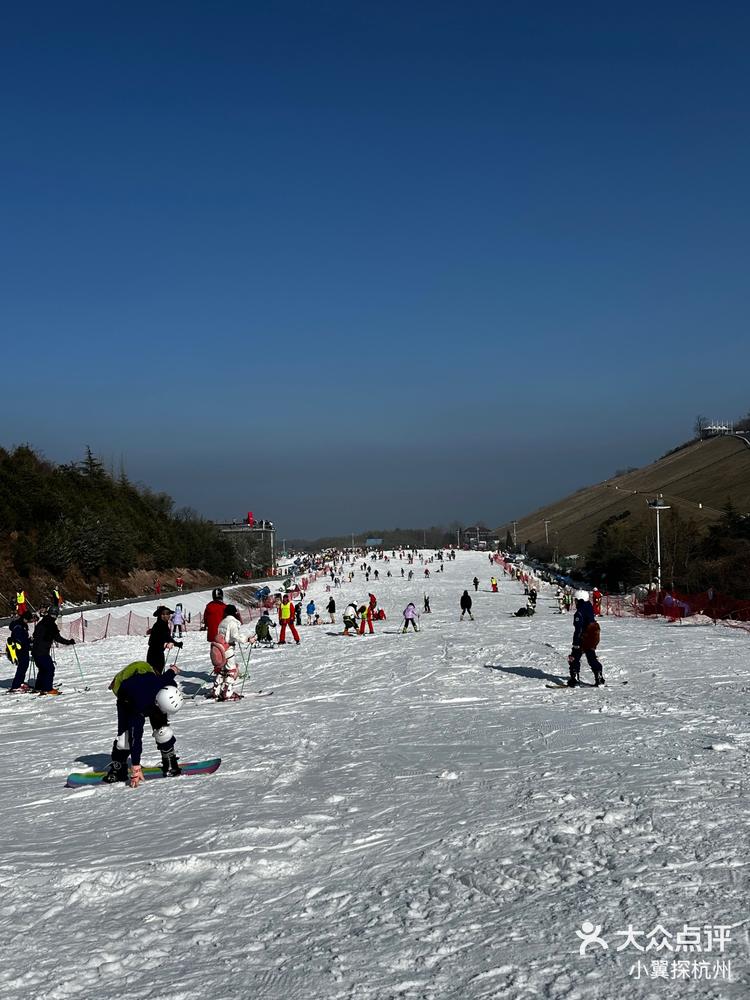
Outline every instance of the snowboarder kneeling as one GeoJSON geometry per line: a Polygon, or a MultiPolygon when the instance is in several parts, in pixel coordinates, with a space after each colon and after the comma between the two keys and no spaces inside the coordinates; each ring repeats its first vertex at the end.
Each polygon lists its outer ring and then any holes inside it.
{"type": "Polygon", "coordinates": [[[532,617],[535,613],[535,609],[533,605],[527,603],[527,605],[520,608],[513,614],[516,617],[532,617]]]}
{"type": "Polygon", "coordinates": [[[579,590],[574,595],[576,610],[574,617],[574,633],[571,653],[568,658],[570,673],[568,686],[577,686],[580,680],[579,676],[581,655],[585,655],[594,675],[595,686],[604,685],[603,668],[597,657],[595,651],[600,641],[600,627],[595,617],[593,607],[589,600],[589,595],[587,591],[579,590]]]}
{"type": "Polygon", "coordinates": [[[145,719],[149,718],[156,743],[162,758],[162,771],[165,776],[175,776],[181,773],[175,750],[175,738],[167,717],[178,711],[183,703],[183,694],[174,682],[179,669],[175,665],[159,674],[147,662],[137,661],[128,665],[113,678],[110,687],[117,699],[117,737],[113,743],[109,767],[102,780],[108,783],[129,781],[130,787],[137,787],[144,779],[141,765],[142,741],[145,719]],[[131,760],[130,773],[127,768],[128,756],[131,760]]]}

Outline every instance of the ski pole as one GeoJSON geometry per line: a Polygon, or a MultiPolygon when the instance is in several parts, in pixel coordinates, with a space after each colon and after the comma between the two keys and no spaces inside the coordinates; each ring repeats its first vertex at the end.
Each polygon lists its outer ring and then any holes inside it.
{"type": "Polygon", "coordinates": [[[81,677],[85,685],[86,679],[84,673],[82,669],[75,645],[73,645],[73,649],[74,655],[81,677]]]}
{"type": "Polygon", "coordinates": [[[240,690],[240,695],[244,694],[244,688],[245,684],[249,671],[249,652],[246,660],[240,641],[239,649],[241,657],[243,661],[244,667],[242,682],[240,690]]]}

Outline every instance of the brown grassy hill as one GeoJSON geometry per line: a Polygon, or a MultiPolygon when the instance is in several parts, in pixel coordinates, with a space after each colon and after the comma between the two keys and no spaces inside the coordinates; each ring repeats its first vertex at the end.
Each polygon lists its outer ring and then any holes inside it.
{"type": "MultiPolygon", "coordinates": [[[[726,436],[695,442],[645,467],[582,489],[565,498],[535,511],[517,522],[517,538],[519,545],[529,540],[535,544],[545,544],[545,520],[549,520],[549,545],[562,556],[575,553],[584,555],[592,543],[598,526],[607,518],[630,510],[632,521],[656,516],[647,509],[647,501],[662,493],[665,501],[682,515],[703,525],[715,521],[729,497],[740,512],[750,511],[750,446],[741,438],[726,436]]],[[[505,524],[499,530],[502,539],[511,525],[505,524]]]]}

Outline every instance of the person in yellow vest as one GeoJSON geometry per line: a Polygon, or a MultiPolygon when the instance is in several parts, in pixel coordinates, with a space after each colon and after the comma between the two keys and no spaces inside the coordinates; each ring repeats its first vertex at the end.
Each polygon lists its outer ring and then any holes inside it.
{"type": "Polygon", "coordinates": [[[491,586],[493,594],[498,592],[498,584],[497,580],[494,576],[492,577],[491,578],[491,586]]]}
{"type": "Polygon", "coordinates": [[[295,626],[295,607],[291,602],[288,594],[284,594],[281,603],[279,607],[278,616],[281,628],[278,644],[286,644],[285,636],[287,627],[289,627],[295,640],[296,645],[300,643],[300,638],[295,626]]]}
{"type": "Polygon", "coordinates": [[[23,615],[27,609],[27,605],[25,591],[21,589],[17,591],[16,604],[16,615],[19,616],[23,615]]]}
{"type": "Polygon", "coordinates": [[[62,608],[63,602],[59,588],[56,584],[52,591],[52,597],[51,601],[50,606],[58,608],[58,610],[62,608]]]}

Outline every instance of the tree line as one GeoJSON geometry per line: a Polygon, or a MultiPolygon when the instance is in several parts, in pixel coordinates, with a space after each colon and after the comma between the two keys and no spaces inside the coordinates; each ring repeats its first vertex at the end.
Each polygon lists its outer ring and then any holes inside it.
{"type": "Polygon", "coordinates": [[[121,574],[140,568],[159,570],[180,566],[227,577],[238,569],[234,549],[216,527],[188,508],[175,511],[171,496],[131,483],[123,470],[117,478],[87,448],[84,460],[58,466],[40,457],[27,444],[8,451],[0,447],[0,549],[7,567],[9,563],[16,575],[24,579],[36,570],[43,570],[61,580],[76,567],[85,579],[92,579],[104,571],[121,574]]]}

